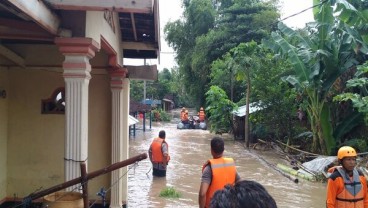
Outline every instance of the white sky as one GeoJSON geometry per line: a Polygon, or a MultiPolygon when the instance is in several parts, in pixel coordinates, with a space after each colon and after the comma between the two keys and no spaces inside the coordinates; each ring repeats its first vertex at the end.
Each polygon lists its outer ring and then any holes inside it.
{"type": "MultiPolygon", "coordinates": [[[[149,59],[145,62],[149,65],[157,64],[159,72],[164,68],[172,69],[171,68],[177,65],[174,59],[175,55],[173,49],[169,47],[165,40],[165,35],[163,31],[165,24],[170,21],[174,21],[180,18],[182,14],[181,1],[183,0],[159,0],[160,19],[161,41],[161,50],[159,63],[158,65],[156,59],[149,59]]],[[[282,19],[291,15],[299,12],[312,6],[314,0],[280,0],[282,5],[281,16],[281,20],[282,19]]],[[[287,19],[288,20],[282,21],[290,27],[297,28],[303,28],[305,25],[305,23],[313,21],[312,8],[301,14],[287,19]]],[[[140,60],[124,59],[124,65],[144,65],[144,61],[140,60]]]]}

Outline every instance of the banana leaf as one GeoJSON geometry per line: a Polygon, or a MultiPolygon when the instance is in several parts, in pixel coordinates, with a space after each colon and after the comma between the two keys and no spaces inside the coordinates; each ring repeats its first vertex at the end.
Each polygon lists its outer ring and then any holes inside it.
{"type": "Polygon", "coordinates": [[[333,133],[333,137],[337,140],[340,140],[342,143],[341,139],[344,135],[348,133],[355,127],[363,123],[363,114],[359,112],[355,112],[353,113],[342,121],[342,122],[338,124],[333,133]]]}

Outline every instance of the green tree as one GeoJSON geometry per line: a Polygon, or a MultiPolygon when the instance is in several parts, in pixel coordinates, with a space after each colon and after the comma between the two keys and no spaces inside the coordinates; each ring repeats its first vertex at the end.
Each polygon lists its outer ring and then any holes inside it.
{"type": "Polygon", "coordinates": [[[231,0],[216,1],[200,0],[201,4],[196,0],[188,0],[184,2],[184,20],[171,23],[165,26],[166,39],[178,54],[176,57],[179,65],[179,72],[183,74],[184,86],[189,93],[197,99],[192,101],[198,106],[204,104],[204,93],[210,88],[210,82],[211,66],[212,62],[222,57],[227,52],[241,43],[253,40],[259,41],[268,35],[273,28],[270,23],[279,17],[276,6],[271,3],[258,0],[245,0],[229,1],[231,0]],[[199,24],[198,18],[206,22],[199,24]],[[211,18],[208,18],[209,14],[211,18]]]}
{"type": "MultiPolygon", "coordinates": [[[[316,23],[310,25],[306,28],[309,36],[304,36],[281,23],[278,26],[281,33],[272,33],[272,37],[273,43],[268,46],[285,56],[290,62],[295,73],[284,79],[291,84],[301,93],[305,96],[306,107],[311,125],[313,136],[312,151],[326,154],[330,154],[335,147],[336,142],[333,136],[333,132],[332,125],[330,121],[330,114],[329,101],[331,98],[331,88],[339,76],[357,63],[355,56],[355,51],[357,44],[357,38],[352,36],[354,28],[347,29],[346,25],[336,20],[334,16],[333,7],[330,1],[326,1],[317,9],[315,9],[315,15],[316,23]],[[345,30],[350,30],[349,34],[345,30]]],[[[338,2],[344,2],[346,6],[353,7],[345,1],[341,0],[338,2]]],[[[338,8],[343,5],[338,4],[338,8]]]]}
{"type": "Polygon", "coordinates": [[[211,86],[209,91],[206,92],[206,102],[207,108],[205,109],[207,113],[207,115],[210,115],[208,119],[208,120],[210,124],[210,131],[212,132],[219,133],[223,133],[228,132],[231,127],[232,121],[232,113],[231,113],[236,106],[234,103],[229,100],[226,94],[222,89],[217,86],[211,86]]]}
{"type": "Polygon", "coordinates": [[[247,43],[242,43],[238,46],[230,50],[230,53],[233,54],[232,58],[232,62],[231,66],[236,72],[236,76],[237,80],[245,80],[246,86],[245,99],[246,97],[246,106],[245,129],[245,139],[247,147],[249,148],[249,138],[250,134],[249,117],[250,113],[249,110],[251,102],[250,103],[251,89],[251,82],[252,78],[251,78],[253,71],[259,68],[259,59],[257,58],[258,52],[258,46],[256,42],[252,41],[247,43]]]}
{"type": "MultiPolygon", "coordinates": [[[[260,61],[262,63],[257,70],[252,70],[252,92],[251,100],[258,102],[258,106],[261,110],[254,114],[250,114],[250,121],[253,125],[253,134],[258,134],[257,130],[261,128],[264,132],[266,134],[273,139],[277,139],[282,140],[287,139],[292,141],[293,136],[306,130],[303,126],[304,121],[297,119],[298,106],[297,94],[295,89],[281,79],[285,74],[289,73],[290,68],[290,64],[282,58],[276,56],[262,47],[262,49],[259,53],[260,61]]],[[[301,119],[305,119],[302,116],[301,119]]]]}
{"type": "MultiPolygon", "coordinates": [[[[159,71],[158,76],[158,80],[154,81],[146,81],[146,97],[152,99],[156,99],[160,100],[164,98],[165,95],[170,94],[176,94],[178,87],[174,88],[175,84],[174,76],[173,75],[168,69],[165,68],[161,71],[159,71]]],[[[144,96],[144,81],[140,80],[132,80],[131,83],[131,88],[130,97],[132,100],[139,101],[143,100],[144,96]]]]}
{"type": "Polygon", "coordinates": [[[176,51],[177,55],[176,59],[179,66],[179,73],[182,75],[181,84],[189,95],[188,98],[190,103],[199,103],[199,98],[203,97],[204,92],[203,81],[197,75],[196,69],[192,68],[192,60],[195,56],[193,49],[196,44],[196,38],[207,33],[210,29],[214,27],[215,15],[214,3],[210,0],[183,0],[184,12],[184,20],[178,20],[174,22],[170,22],[165,26],[164,31],[166,35],[166,39],[171,47],[176,51]]]}
{"type": "Polygon", "coordinates": [[[143,100],[144,95],[142,94],[144,93],[143,86],[143,81],[136,80],[132,80],[130,84],[130,100],[139,101],[143,100]]]}
{"type": "Polygon", "coordinates": [[[368,77],[367,79],[368,71],[368,63],[367,61],[364,65],[358,66],[358,69],[355,75],[355,77],[347,82],[347,89],[356,88],[360,91],[353,93],[355,92],[346,92],[336,96],[334,98],[335,101],[346,101],[350,100],[353,104],[353,107],[357,109],[357,110],[365,115],[365,121],[367,125],[368,123],[368,77]]]}
{"type": "Polygon", "coordinates": [[[231,53],[226,53],[223,57],[222,59],[218,59],[212,63],[211,67],[210,82],[210,86],[216,85],[223,89],[232,102],[239,102],[244,96],[245,88],[246,84],[245,86],[244,80],[236,80],[235,77],[236,70],[232,68],[232,57],[231,53]]]}

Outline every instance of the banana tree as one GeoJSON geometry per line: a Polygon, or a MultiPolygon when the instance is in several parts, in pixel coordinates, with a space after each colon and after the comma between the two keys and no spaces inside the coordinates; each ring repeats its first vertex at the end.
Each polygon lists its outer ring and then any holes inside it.
{"type": "Polygon", "coordinates": [[[333,8],[330,1],[325,1],[315,12],[315,18],[316,22],[308,24],[306,28],[307,35],[303,35],[299,32],[291,29],[282,23],[278,23],[279,32],[272,33],[270,41],[264,41],[264,44],[278,53],[286,57],[292,65],[294,73],[284,78],[305,96],[307,105],[307,109],[313,135],[312,151],[330,155],[336,143],[332,135],[333,130],[329,120],[330,114],[328,99],[331,95],[331,88],[338,77],[357,63],[355,58],[356,40],[350,33],[346,32],[346,27],[342,22],[337,20],[334,16],[333,8]]]}

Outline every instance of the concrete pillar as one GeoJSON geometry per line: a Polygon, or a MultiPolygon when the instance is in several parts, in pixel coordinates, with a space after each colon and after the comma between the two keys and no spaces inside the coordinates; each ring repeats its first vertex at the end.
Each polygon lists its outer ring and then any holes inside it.
{"type": "MultiPolygon", "coordinates": [[[[122,118],[123,124],[123,152],[123,160],[125,160],[129,158],[129,119],[130,97],[130,80],[127,78],[125,78],[123,84],[123,89],[124,87],[123,93],[124,105],[122,106],[123,110],[123,120],[122,118]]],[[[128,198],[128,174],[125,174],[122,180],[123,192],[123,201],[127,202],[128,198]]],[[[128,169],[128,167],[124,167],[123,169],[124,173],[127,173],[128,169]]]]}
{"type": "MultiPolygon", "coordinates": [[[[129,135],[128,125],[127,121],[129,113],[127,115],[126,109],[130,109],[125,106],[129,106],[129,86],[127,87],[125,83],[126,70],[121,68],[122,69],[115,69],[110,71],[111,80],[112,102],[112,159],[112,163],[119,162],[128,159],[128,137],[125,135],[129,135]],[[128,97],[125,95],[128,94],[128,97]]],[[[127,166],[111,172],[111,193],[110,208],[121,208],[123,204],[125,204],[127,200],[127,166]]]]}
{"type": "MultiPolygon", "coordinates": [[[[80,171],[80,161],[86,161],[87,165],[88,153],[88,100],[89,92],[88,88],[89,84],[91,68],[89,61],[95,54],[99,47],[98,43],[89,38],[56,38],[55,43],[58,45],[61,52],[65,57],[63,64],[63,74],[65,82],[65,99],[66,104],[65,111],[65,117],[66,121],[65,130],[65,182],[81,176],[80,171]]],[[[75,190],[76,186],[68,188],[68,191],[75,190]]]]}

